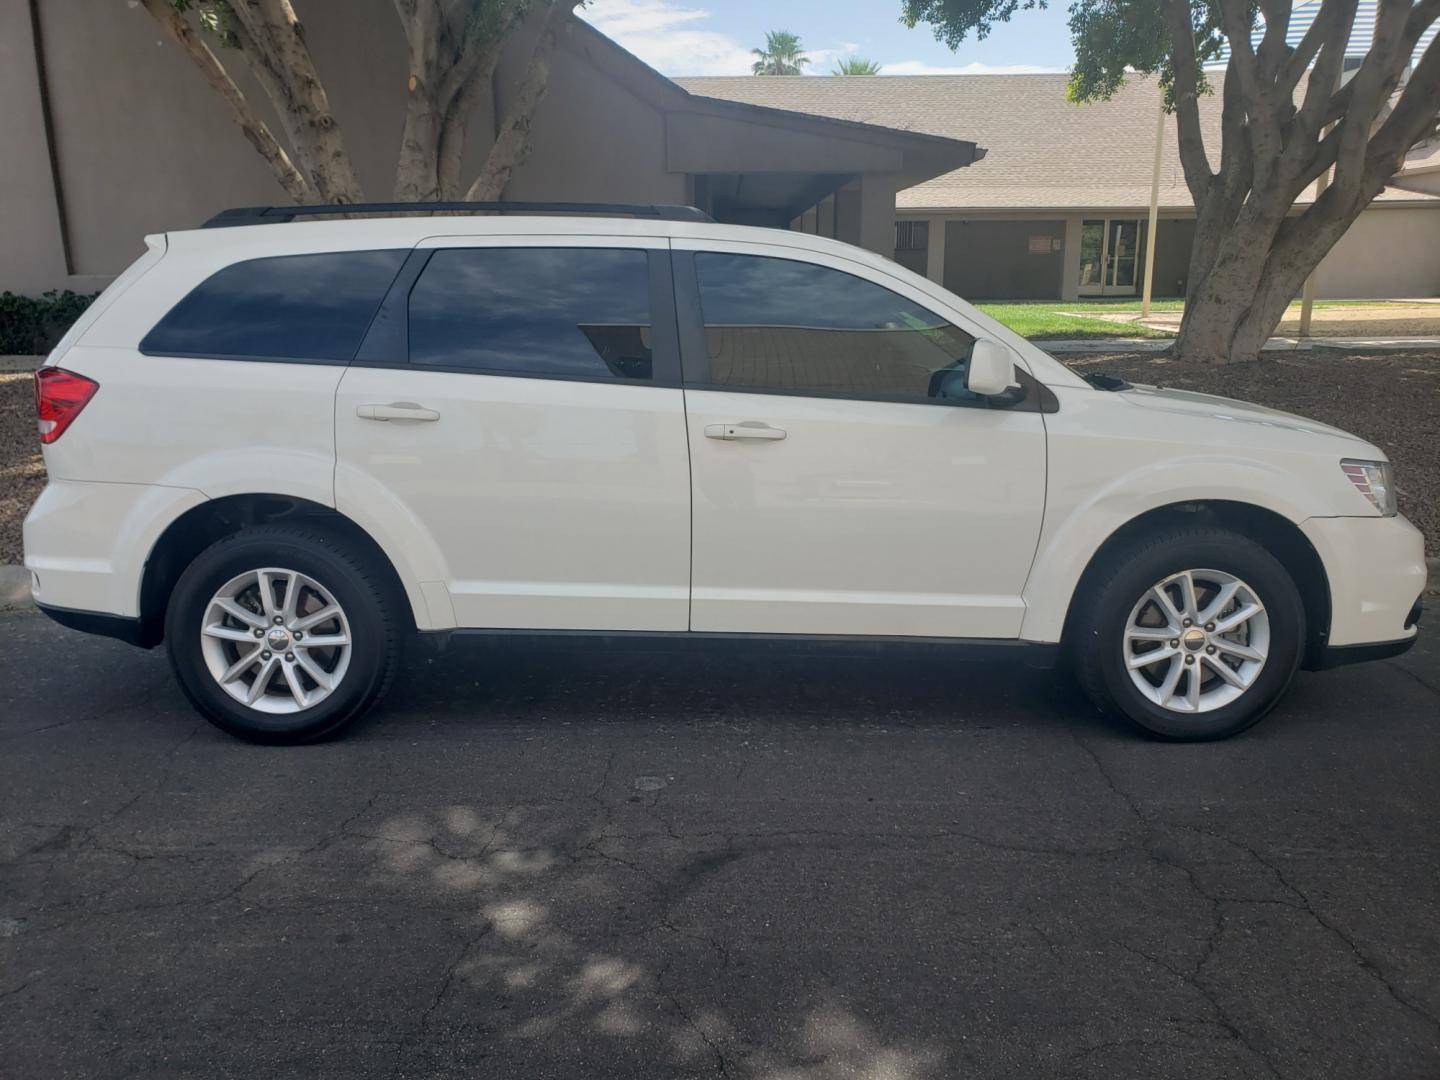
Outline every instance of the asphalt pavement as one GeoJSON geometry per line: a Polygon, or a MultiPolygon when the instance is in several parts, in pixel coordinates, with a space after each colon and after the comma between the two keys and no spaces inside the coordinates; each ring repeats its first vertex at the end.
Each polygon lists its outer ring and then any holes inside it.
{"type": "Polygon", "coordinates": [[[256,748],[225,738],[190,712],[160,655],[62,630],[32,612],[0,617],[0,1078],[718,1077],[775,1080],[1090,1077],[1433,1078],[1440,1076],[1440,654],[1432,639],[1398,660],[1300,677],[1286,704],[1249,734],[1213,745],[1150,742],[1091,710],[1063,680],[1008,662],[961,662],[941,652],[840,654],[734,645],[698,651],[618,650],[597,645],[461,642],[447,656],[411,658],[385,706],[338,742],[299,749],[256,748]]]}

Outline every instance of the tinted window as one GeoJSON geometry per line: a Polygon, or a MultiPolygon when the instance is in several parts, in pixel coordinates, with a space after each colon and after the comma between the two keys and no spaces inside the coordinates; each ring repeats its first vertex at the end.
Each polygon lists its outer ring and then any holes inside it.
{"type": "Polygon", "coordinates": [[[710,383],[724,386],[916,401],[979,400],[963,387],[974,338],[923,307],[883,287],[841,271],[785,259],[700,252],[695,258],[704,322],[710,383]]]}
{"type": "Polygon", "coordinates": [[[396,250],[332,253],[265,258],[239,263],[214,273],[177,304],[141,342],[141,351],[187,355],[311,359],[348,362],[354,355],[384,295],[408,253],[396,250]]]}
{"type": "Polygon", "coordinates": [[[500,373],[599,378],[648,379],[652,377],[648,256],[644,251],[585,248],[473,248],[436,251],[411,292],[409,317],[411,363],[465,367],[500,373]]]}

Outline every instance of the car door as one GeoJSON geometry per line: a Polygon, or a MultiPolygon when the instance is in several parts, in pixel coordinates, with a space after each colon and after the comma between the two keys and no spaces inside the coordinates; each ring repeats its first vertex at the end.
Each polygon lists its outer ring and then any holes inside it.
{"type": "Polygon", "coordinates": [[[677,240],[673,243],[685,370],[694,509],[691,627],[695,631],[1012,638],[1019,634],[1024,609],[1021,595],[1041,526],[1045,485],[1044,390],[1019,366],[1020,389],[1000,403],[964,390],[966,363],[977,332],[896,276],[842,257],[787,247],[677,240]]]}
{"type": "Polygon", "coordinates": [[[434,550],[432,580],[423,584],[434,622],[465,627],[584,630],[685,630],[689,616],[689,474],[668,252],[664,239],[594,235],[441,237],[421,242],[402,271],[336,394],[337,504],[342,511],[385,518],[397,544],[434,550]],[[434,613],[448,601],[454,615],[434,613]]]}

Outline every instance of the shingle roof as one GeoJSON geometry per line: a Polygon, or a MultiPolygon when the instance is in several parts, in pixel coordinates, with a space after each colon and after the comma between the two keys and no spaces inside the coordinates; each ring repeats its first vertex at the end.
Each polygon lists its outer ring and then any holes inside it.
{"type": "MultiPolygon", "coordinates": [[[[821,76],[693,77],[674,80],[693,94],[786,109],[969,140],[987,149],[984,159],[899,193],[896,204],[902,209],[1074,210],[1140,208],[1149,204],[1159,92],[1155,79],[1132,77],[1110,101],[1079,105],[1066,101],[1067,75],[1059,74],[841,77],[821,76]]],[[[1163,146],[1160,207],[1189,210],[1193,204],[1180,166],[1173,117],[1167,117],[1163,146]]],[[[1202,100],[1202,117],[1208,151],[1218,165],[1220,110],[1218,94],[1202,100]]],[[[1426,200],[1410,192],[1386,191],[1380,199],[1426,200]]]]}

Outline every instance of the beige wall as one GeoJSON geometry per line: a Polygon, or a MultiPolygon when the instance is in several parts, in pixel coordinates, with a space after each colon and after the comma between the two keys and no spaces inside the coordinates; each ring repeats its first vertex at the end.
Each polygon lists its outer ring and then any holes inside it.
{"type": "Polygon", "coordinates": [[[1001,220],[981,218],[947,222],[945,243],[944,286],[962,297],[979,300],[1018,299],[1053,299],[1060,295],[1064,258],[1063,243],[1066,231],[1065,219],[1033,220],[1001,220]],[[1045,253],[1030,253],[1029,244],[1032,237],[1045,243],[1045,253]]]}
{"type": "MultiPolygon", "coordinates": [[[[927,274],[963,296],[983,299],[1046,298],[1073,300],[1078,296],[1080,223],[1088,218],[1135,216],[1143,221],[1144,211],[1098,211],[1061,217],[953,214],[927,216],[931,248],[927,274]],[[1063,268],[1050,292],[1040,288],[1050,277],[1029,271],[1028,263],[1015,268],[1012,238],[1025,236],[1032,226],[1037,230],[1062,224],[1056,235],[1064,236],[1063,268]],[[987,275],[972,266],[956,247],[968,233],[970,250],[990,244],[1003,256],[987,275]],[[940,251],[935,250],[936,235],[948,237],[940,251]]],[[[1365,211],[1322,263],[1317,277],[1317,295],[1322,299],[1440,297],[1440,203],[1430,207],[1395,207],[1378,204],[1365,211]]],[[[1186,276],[1194,232],[1194,218],[1161,217],[1154,275],[1154,296],[1179,297],[1186,276]]],[[[903,214],[906,219],[923,215],[903,214]]]]}
{"type": "Polygon", "coordinates": [[[21,0],[0,0],[0,125],[0,236],[3,240],[5,254],[0,259],[0,288],[32,293],[66,282],[59,218],[48,159],[28,4],[21,0]]]}
{"type": "Polygon", "coordinates": [[[1395,208],[1373,206],[1362,214],[1322,262],[1316,278],[1316,295],[1322,298],[1426,298],[1440,295],[1440,208],[1395,208]]]}
{"type": "MultiPolygon", "coordinates": [[[[0,147],[0,222],[7,249],[0,257],[0,288],[29,293],[60,286],[96,289],[143,251],[143,234],[196,225],[224,207],[288,202],[259,157],[235,128],[221,102],[143,8],[114,0],[68,0],[39,4],[55,142],[71,241],[71,267],[64,268],[40,104],[27,0],[0,0],[0,147]]],[[[556,63],[546,97],[536,115],[531,153],[506,192],[507,199],[688,202],[686,175],[665,172],[662,112],[585,63],[556,63]]],[[[389,200],[403,118],[406,70],[392,0],[312,0],[298,4],[313,53],[368,199],[389,200]]],[[[477,170],[491,141],[493,114],[486,108],[476,117],[467,149],[470,172],[477,170]]],[[[530,48],[528,36],[516,40],[498,75],[500,109],[530,48]]],[[[264,98],[240,65],[229,65],[254,105],[275,125],[264,98]]]]}

